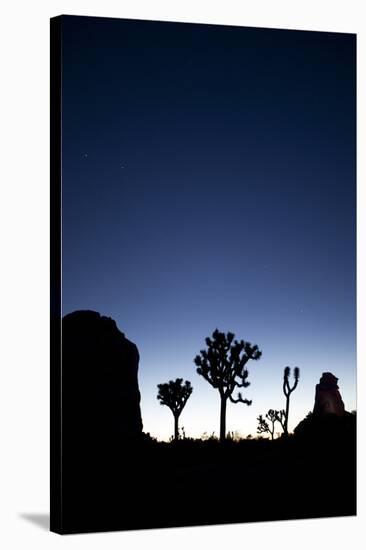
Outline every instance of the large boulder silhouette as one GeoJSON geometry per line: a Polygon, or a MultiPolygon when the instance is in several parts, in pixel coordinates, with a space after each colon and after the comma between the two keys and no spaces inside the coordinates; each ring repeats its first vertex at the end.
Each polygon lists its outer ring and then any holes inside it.
{"type": "Polygon", "coordinates": [[[118,328],[114,320],[93,311],[76,311],[65,316],[62,322],[62,435],[67,451],[74,446],[78,451],[93,446],[100,449],[111,444],[121,445],[124,441],[138,438],[142,432],[142,424],[140,408],[140,395],[137,376],[138,372],[139,354],[136,345],[128,340],[118,328]]]}

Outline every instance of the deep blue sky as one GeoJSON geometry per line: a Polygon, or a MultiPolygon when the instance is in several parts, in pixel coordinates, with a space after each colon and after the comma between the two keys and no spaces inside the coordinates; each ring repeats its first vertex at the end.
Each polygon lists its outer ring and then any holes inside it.
{"type": "Polygon", "coordinates": [[[355,114],[355,35],[345,34],[273,30],[72,17],[63,18],[63,209],[63,315],[76,309],[93,309],[115,319],[120,329],[139,347],[141,358],[139,375],[145,431],[167,438],[172,432],[172,414],[156,400],[156,384],[178,376],[190,379],[195,390],[180,420],[189,435],[218,431],[219,399],[215,391],[195,373],[194,357],[204,346],[204,338],[217,327],[257,344],[264,354],[260,361],[248,365],[251,385],[244,393],[254,405],[232,405],[227,412],[227,428],[255,435],[257,414],[285,406],[281,388],[283,367],[299,365],[302,377],[293,398],[290,429],[313,407],[314,388],[323,371],[331,371],[339,377],[340,389],[348,411],[356,407],[355,298],[356,213],[355,114]]]}

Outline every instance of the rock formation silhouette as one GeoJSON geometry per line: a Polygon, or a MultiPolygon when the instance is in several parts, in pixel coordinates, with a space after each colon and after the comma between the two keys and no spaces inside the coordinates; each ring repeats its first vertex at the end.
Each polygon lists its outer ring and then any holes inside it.
{"type": "Polygon", "coordinates": [[[324,372],[319,382],[316,386],[315,401],[313,413],[317,415],[331,414],[335,414],[342,417],[345,413],[345,407],[340,394],[338,384],[338,378],[329,372],[324,372]]]}
{"type": "Polygon", "coordinates": [[[142,422],[140,408],[140,395],[137,376],[138,372],[139,354],[136,345],[128,340],[118,328],[114,320],[93,311],[76,311],[65,316],[62,323],[62,414],[64,443],[74,445],[79,449],[86,446],[115,442],[121,444],[122,440],[138,438],[142,432],[142,422]]]}
{"type": "Polygon", "coordinates": [[[314,409],[298,424],[294,431],[295,435],[304,439],[313,441],[319,448],[342,442],[346,447],[353,445],[356,437],[356,416],[346,411],[344,404],[339,391],[338,382],[338,378],[330,372],[324,372],[321,377],[319,383],[316,385],[314,409]]]}

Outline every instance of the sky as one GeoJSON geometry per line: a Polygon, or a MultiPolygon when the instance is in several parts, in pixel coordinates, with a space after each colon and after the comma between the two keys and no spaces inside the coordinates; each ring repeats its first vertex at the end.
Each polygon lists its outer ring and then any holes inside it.
{"type": "Polygon", "coordinates": [[[179,419],[188,437],[219,432],[219,393],[197,374],[194,359],[215,327],[259,346],[263,355],[259,361],[248,361],[250,386],[242,393],[253,405],[228,404],[227,430],[256,436],[257,416],[285,406],[282,384],[284,366],[300,367],[300,383],[291,397],[289,427],[290,431],[314,406],[315,385],[325,370],[338,376],[340,391],[347,410],[356,409],[356,109],[355,35],[77,17],[64,17],[62,27],[62,315],[78,309],[91,309],[113,318],[126,337],[136,343],[140,353],[139,380],[144,431],[165,440],[173,433],[173,415],[157,401],[157,384],[179,377],[192,381],[193,393],[179,419]]]}

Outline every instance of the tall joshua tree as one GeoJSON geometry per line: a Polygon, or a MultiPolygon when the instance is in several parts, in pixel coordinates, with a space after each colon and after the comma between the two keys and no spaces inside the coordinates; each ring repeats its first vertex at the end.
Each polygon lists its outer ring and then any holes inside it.
{"type": "Polygon", "coordinates": [[[262,353],[255,344],[253,347],[249,342],[234,340],[234,334],[229,332],[226,334],[217,330],[212,333],[212,338],[208,337],[205,340],[207,346],[207,350],[201,350],[199,355],[195,357],[194,361],[197,366],[197,373],[202,376],[215,388],[219,391],[221,403],[220,412],[220,442],[224,441],[226,434],[226,411],[228,398],[233,403],[244,403],[251,406],[252,400],[243,399],[240,391],[235,399],[232,394],[236,388],[245,388],[251,384],[247,381],[248,372],[245,367],[249,359],[257,360],[261,357],[262,353]]]}
{"type": "Polygon", "coordinates": [[[190,382],[186,380],[184,383],[182,378],[178,378],[174,381],[172,380],[167,383],[158,384],[158,393],[157,398],[160,402],[160,404],[168,406],[172,411],[174,418],[174,438],[176,442],[179,437],[179,429],[178,427],[179,417],[185,405],[193,390],[190,382]]]}
{"type": "Polygon", "coordinates": [[[300,372],[300,369],[297,367],[294,368],[294,383],[292,387],[290,386],[289,379],[291,370],[288,366],[284,369],[283,390],[284,394],[286,398],[286,405],[284,422],[283,426],[284,434],[287,438],[288,434],[288,427],[289,411],[290,397],[291,393],[295,390],[298,384],[300,372]]]}

